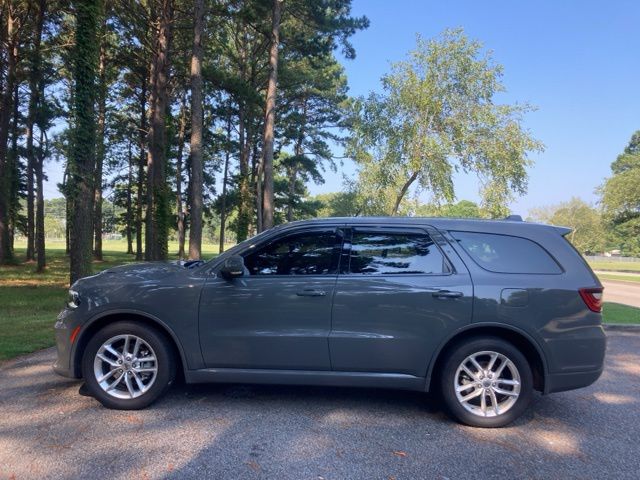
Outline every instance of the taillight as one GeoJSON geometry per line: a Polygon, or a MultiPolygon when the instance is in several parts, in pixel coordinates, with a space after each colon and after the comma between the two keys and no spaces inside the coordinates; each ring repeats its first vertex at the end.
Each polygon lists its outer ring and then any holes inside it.
{"type": "Polygon", "coordinates": [[[580,295],[588,308],[592,311],[598,313],[602,312],[602,304],[603,290],[602,286],[597,288],[583,288],[579,289],[580,295]]]}

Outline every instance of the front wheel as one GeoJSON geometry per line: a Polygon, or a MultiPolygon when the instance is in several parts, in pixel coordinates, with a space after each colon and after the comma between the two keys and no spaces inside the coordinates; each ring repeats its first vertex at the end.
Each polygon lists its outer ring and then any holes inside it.
{"type": "Polygon", "coordinates": [[[175,378],[175,360],[170,346],[164,336],[154,329],[137,323],[129,322],[117,322],[104,327],[91,338],[85,350],[82,361],[82,371],[89,393],[106,407],[125,410],[145,408],[165,392],[175,378]]]}
{"type": "Polygon", "coordinates": [[[502,427],[512,422],[522,414],[530,402],[533,392],[533,379],[530,365],[522,353],[511,344],[499,338],[491,337],[481,337],[467,340],[454,347],[445,362],[441,377],[441,391],[447,409],[459,422],[476,427],[502,427]]]}

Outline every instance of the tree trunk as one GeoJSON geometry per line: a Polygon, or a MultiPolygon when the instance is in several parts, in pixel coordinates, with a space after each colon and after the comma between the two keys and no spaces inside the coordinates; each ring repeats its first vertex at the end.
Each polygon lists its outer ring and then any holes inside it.
{"type": "Polygon", "coordinates": [[[238,209],[237,232],[237,241],[239,242],[248,238],[248,234],[251,212],[250,188],[249,181],[249,150],[246,137],[245,112],[245,104],[239,105],[239,143],[240,149],[239,168],[240,172],[239,185],[239,192],[240,196],[238,209]]]}
{"type": "Polygon", "coordinates": [[[281,16],[281,9],[283,0],[273,0],[272,23],[271,41],[269,59],[269,74],[267,90],[264,126],[263,147],[262,164],[264,171],[263,229],[267,229],[273,227],[274,221],[274,183],[273,168],[274,146],[274,132],[277,86],[279,34],[281,16]]]}
{"type": "Polygon", "coordinates": [[[183,259],[185,255],[185,214],[183,206],[182,190],[183,170],[183,160],[182,162],[187,120],[186,93],[185,91],[181,102],[178,139],[176,166],[176,210],[177,220],[178,242],[178,258],[183,259]]]}
{"type": "Polygon", "coordinates": [[[34,129],[36,122],[36,117],[40,102],[41,64],[41,43],[46,7],[46,0],[40,0],[38,4],[38,10],[36,14],[36,28],[32,53],[31,66],[29,74],[29,87],[30,93],[27,118],[26,123],[26,144],[27,166],[26,174],[27,180],[27,243],[26,260],[29,261],[35,260],[35,230],[34,207],[34,171],[36,159],[34,144],[34,129]]]}
{"type": "Polygon", "coordinates": [[[146,105],[147,91],[147,77],[144,73],[141,77],[141,90],[139,100],[139,112],[140,116],[139,133],[139,153],[137,179],[136,217],[135,221],[136,235],[136,260],[143,260],[143,240],[142,236],[143,230],[143,206],[145,197],[144,193],[145,177],[146,153],[147,119],[147,109],[146,105]]]}
{"type": "Polygon", "coordinates": [[[168,95],[169,68],[170,64],[169,55],[172,36],[174,8],[173,0],[162,0],[154,47],[152,79],[150,83],[151,91],[151,99],[150,106],[151,112],[148,139],[147,170],[147,200],[145,250],[145,260],[166,260],[168,252],[169,203],[169,191],[166,184],[166,171],[167,167],[166,150],[166,127],[165,120],[169,100],[168,95]]]}
{"type": "Polygon", "coordinates": [[[8,170],[10,173],[9,212],[9,244],[11,252],[14,252],[14,242],[16,227],[18,220],[18,216],[21,209],[20,200],[21,178],[20,166],[18,148],[18,140],[21,134],[19,127],[20,118],[19,91],[19,82],[16,82],[14,89],[13,112],[13,118],[11,130],[11,149],[8,155],[8,170]]]}
{"type": "Polygon", "coordinates": [[[397,215],[402,199],[403,199],[412,183],[417,179],[419,171],[414,172],[403,186],[399,194],[397,195],[391,215],[393,216],[397,215]]]}
{"type": "MultiPolygon", "coordinates": [[[[287,215],[287,221],[289,222],[293,221],[294,200],[298,169],[294,162],[289,169],[288,176],[288,192],[287,215]]],[[[297,159],[301,158],[303,155],[304,125],[306,121],[307,109],[307,103],[305,99],[302,110],[303,115],[300,127],[294,150],[294,154],[297,159]]]]}
{"type": "Polygon", "coordinates": [[[202,59],[203,55],[202,38],[204,23],[204,0],[195,0],[194,7],[194,35],[191,65],[191,137],[190,141],[191,155],[190,163],[191,175],[190,180],[191,184],[190,197],[189,259],[194,260],[201,259],[203,201],[203,166],[202,143],[203,121],[203,100],[202,59]]]}
{"type": "MultiPolygon", "coordinates": [[[[223,174],[223,179],[221,199],[220,229],[219,249],[219,253],[224,252],[226,227],[226,212],[227,190],[228,168],[231,154],[230,149],[230,145],[228,145],[225,154],[225,158],[223,174]]],[[[226,136],[229,141],[231,137],[231,113],[229,112],[227,119],[227,123],[226,136]]]]}
{"type": "Polygon", "coordinates": [[[128,170],[127,185],[126,208],[126,228],[127,250],[127,254],[133,254],[133,243],[132,239],[133,221],[132,200],[133,178],[133,159],[132,144],[130,140],[128,143],[128,170]]]}
{"type": "Polygon", "coordinates": [[[63,190],[65,193],[65,254],[68,255],[70,254],[70,234],[71,212],[71,206],[70,195],[68,192],[69,180],[69,166],[68,161],[64,171],[63,180],[63,190]]]}
{"type": "Polygon", "coordinates": [[[98,97],[97,101],[98,111],[97,139],[96,148],[96,161],[94,185],[94,201],[95,205],[94,214],[94,256],[96,260],[102,261],[103,257],[102,246],[103,222],[102,208],[103,202],[102,192],[103,190],[103,166],[105,155],[105,145],[104,140],[106,116],[106,99],[107,95],[106,74],[106,17],[102,25],[98,71],[98,97]]]}
{"type": "Polygon", "coordinates": [[[297,171],[294,165],[291,165],[288,170],[288,197],[286,217],[288,222],[293,221],[294,199],[295,195],[295,187],[297,175],[297,171]]]}
{"type": "Polygon", "coordinates": [[[94,109],[95,101],[96,70],[99,54],[98,26],[102,8],[101,0],[78,0],[75,5],[76,17],[75,47],[73,53],[73,76],[75,84],[73,100],[74,126],[73,125],[71,154],[69,160],[69,190],[71,202],[70,249],[70,284],[91,273],[93,220],[93,203],[95,166],[96,122],[94,109]]]}
{"type": "Polygon", "coordinates": [[[264,193],[263,189],[264,169],[264,165],[261,158],[260,158],[255,151],[252,158],[254,177],[253,181],[255,185],[256,197],[255,195],[256,211],[256,233],[259,233],[263,231],[264,219],[264,193]]]}
{"type": "MultiPolygon", "coordinates": [[[[14,16],[11,4],[6,8],[6,33],[2,32],[7,46],[6,53],[6,77],[0,112],[0,264],[10,263],[13,259],[13,253],[11,247],[9,226],[10,208],[10,185],[11,173],[8,156],[8,139],[11,115],[13,108],[13,97],[16,78],[16,70],[18,50],[18,44],[16,36],[17,20],[14,16]]],[[[5,29],[4,22],[1,28],[5,29]]]]}
{"type": "Polygon", "coordinates": [[[43,165],[46,154],[43,145],[45,141],[44,132],[40,131],[40,140],[41,150],[40,155],[36,158],[35,167],[35,177],[37,190],[36,197],[35,228],[35,247],[37,254],[37,272],[44,272],[46,265],[45,235],[44,216],[44,199],[43,184],[44,178],[43,165]]]}

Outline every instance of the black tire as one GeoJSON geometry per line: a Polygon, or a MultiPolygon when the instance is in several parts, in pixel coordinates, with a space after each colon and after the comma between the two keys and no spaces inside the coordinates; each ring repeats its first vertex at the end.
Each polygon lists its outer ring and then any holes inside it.
{"type": "Polygon", "coordinates": [[[135,410],[147,407],[161,396],[173,384],[176,374],[176,362],[171,345],[164,335],[152,327],[131,321],[120,321],[106,326],[94,334],[87,345],[82,358],[82,374],[89,393],[107,408],[123,410],[135,410]],[[110,339],[119,335],[135,335],[148,344],[155,355],[157,370],[155,379],[149,388],[139,396],[132,398],[117,398],[106,392],[99,384],[94,371],[94,361],[101,346],[110,339]]]}
{"type": "MultiPolygon", "coordinates": [[[[475,337],[460,342],[447,352],[440,378],[440,389],[444,404],[449,413],[459,422],[474,427],[494,428],[506,426],[518,418],[526,409],[532,399],[533,391],[533,377],[529,363],[523,354],[512,344],[500,338],[486,336],[488,337],[475,337]],[[516,401],[503,413],[490,412],[493,416],[481,416],[479,412],[475,414],[463,406],[462,402],[458,400],[455,386],[457,381],[456,374],[463,361],[472,355],[486,351],[495,352],[508,358],[515,367],[520,378],[519,393],[516,401]]],[[[502,399],[506,400],[510,396],[498,395],[498,404],[502,399]]],[[[492,402],[491,397],[486,397],[488,403],[492,402]]],[[[483,389],[473,387],[473,392],[483,389]]],[[[480,402],[481,394],[475,402],[480,402]]],[[[482,368],[489,365],[481,364],[482,368]]],[[[467,374],[460,372],[463,376],[467,374]]]]}

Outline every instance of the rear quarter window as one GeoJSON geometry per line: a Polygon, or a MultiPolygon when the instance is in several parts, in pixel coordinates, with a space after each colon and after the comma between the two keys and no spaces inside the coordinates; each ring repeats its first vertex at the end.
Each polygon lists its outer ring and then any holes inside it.
{"type": "Polygon", "coordinates": [[[551,274],[562,274],[562,269],[549,253],[538,244],[525,238],[507,235],[471,232],[453,231],[449,232],[458,243],[472,258],[478,265],[489,271],[500,273],[551,274]]]}

